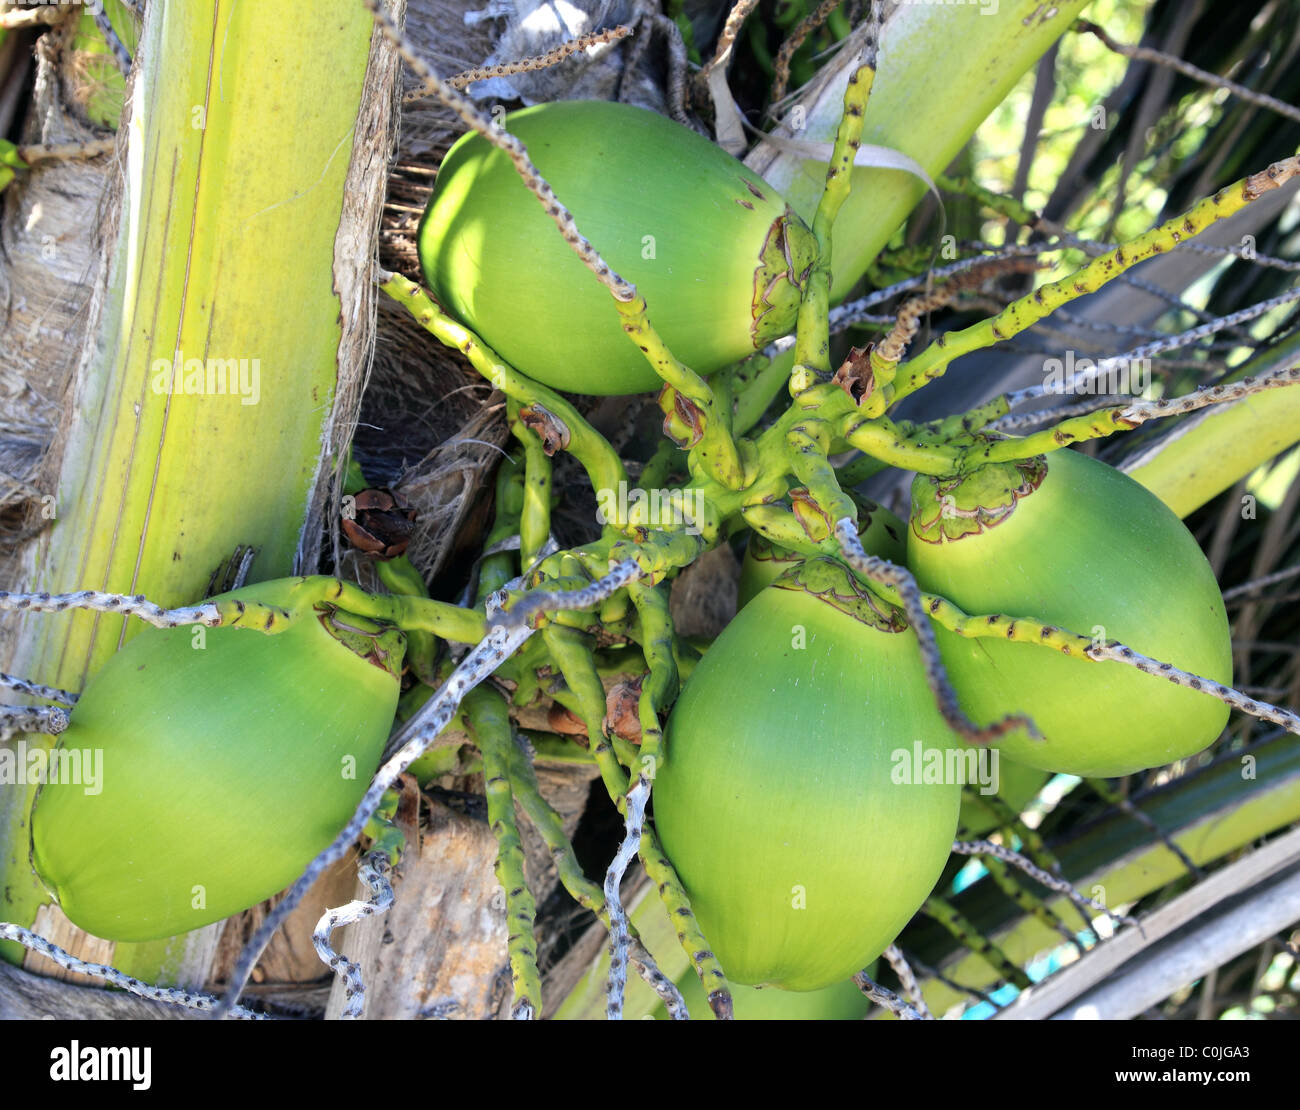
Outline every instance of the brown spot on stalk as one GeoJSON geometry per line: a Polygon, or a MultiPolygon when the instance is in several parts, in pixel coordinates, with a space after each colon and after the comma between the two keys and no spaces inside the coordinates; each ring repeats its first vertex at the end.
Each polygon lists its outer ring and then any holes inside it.
{"type": "Polygon", "coordinates": [[[567,426],[554,414],[539,403],[520,409],[520,418],[524,425],[541,439],[543,451],[548,457],[554,455],[558,450],[567,449],[570,442],[570,432],[567,426]]]}
{"type": "Polygon", "coordinates": [[[684,448],[694,447],[703,437],[705,418],[703,410],[688,398],[666,383],[659,393],[660,409],[666,413],[663,428],[664,434],[678,446],[684,448]],[[684,428],[684,435],[679,429],[684,428]]]}
{"type": "Polygon", "coordinates": [[[832,378],[832,384],[839,386],[859,406],[874,391],[875,381],[869,358],[872,345],[863,348],[853,347],[832,378]]]}

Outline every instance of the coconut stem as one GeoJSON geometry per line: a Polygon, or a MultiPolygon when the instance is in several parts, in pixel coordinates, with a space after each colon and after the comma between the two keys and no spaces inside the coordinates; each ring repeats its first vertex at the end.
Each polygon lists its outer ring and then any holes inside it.
{"type": "Polygon", "coordinates": [[[340,1015],[341,1019],[360,1019],[364,1011],[365,989],[360,966],[335,951],[330,944],[330,936],[335,929],[358,922],[364,918],[387,910],[392,906],[394,899],[393,889],[385,873],[391,864],[383,852],[370,852],[358,862],[358,876],[372,891],[372,896],[363,901],[355,900],[341,907],[329,909],[319,920],[312,935],[313,944],[320,959],[346,983],[346,1003],[340,1015]]]}
{"type": "Polygon", "coordinates": [[[511,430],[524,449],[524,462],[522,478],[522,503],[518,521],[518,533],[520,537],[520,558],[521,570],[526,570],[537,561],[551,534],[552,464],[541,439],[517,417],[518,403],[512,399],[507,407],[516,410],[516,417],[511,420],[511,430]]]}
{"type": "Polygon", "coordinates": [[[1116,922],[1137,926],[1137,921],[1129,916],[1118,914],[1108,908],[1104,903],[1088,898],[1076,890],[1069,882],[1038,867],[1023,855],[1003,845],[984,840],[954,842],[952,849],[954,854],[969,856],[989,855],[1019,869],[1039,883],[1065,896],[1081,909],[1089,909],[1103,913],[1116,922]]]}
{"type": "Polygon", "coordinates": [[[863,970],[854,975],[853,980],[865,996],[873,1002],[887,1009],[902,1020],[924,1020],[928,1017],[933,1021],[933,1015],[923,1014],[918,1010],[893,992],[879,985],[863,970]]]}
{"type": "Polygon", "coordinates": [[[1223,189],[1195,205],[1192,209],[1097,257],[1064,278],[1041,287],[1015,301],[997,315],[965,329],[947,333],[902,367],[896,384],[895,403],[944,374],[949,364],[961,355],[1002,342],[1021,333],[1077,297],[1092,293],[1146,259],[1171,250],[1299,174],[1300,158],[1292,156],[1223,189]]]}
{"type": "MultiPolygon", "coordinates": [[[[71,955],[61,948],[30,930],[14,924],[0,922],[0,939],[15,942],[70,971],[102,979],[110,984],[137,996],[154,1001],[200,1011],[215,1011],[220,1001],[211,995],[179,988],[165,988],[144,983],[108,965],[86,962],[71,955]]],[[[264,1020],[268,1016],[234,1005],[230,1012],[232,1017],[247,1020],[264,1020]]]]}
{"type": "Polygon", "coordinates": [[[223,617],[216,605],[210,602],[195,606],[168,610],[150,601],[141,595],[132,596],[89,590],[83,590],[65,594],[0,592],[0,610],[60,613],[69,610],[85,610],[134,616],[156,627],[172,628],[184,625],[199,624],[215,627],[223,623],[223,617]]]}
{"type": "Polygon", "coordinates": [[[838,430],[840,437],[869,456],[890,466],[932,475],[950,474],[958,467],[963,456],[961,450],[939,442],[930,442],[907,435],[902,426],[883,416],[873,420],[864,418],[854,411],[842,418],[838,430]]]}
{"type": "Polygon", "coordinates": [[[380,270],[377,275],[381,290],[407,309],[418,323],[444,344],[462,352],[478,372],[496,388],[523,405],[540,404],[563,423],[569,434],[567,449],[586,469],[594,489],[618,490],[620,481],[627,482],[626,472],[617,454],[604,438],[583,418],[576,408],[556,392],[524,376],[510,366],[474,333],[445,314],[419,285],[401,275],[380,270]]]}
{"type": "MultiPolygon", "coordinates": [[[[517,741],[510,752],[509,773],[513,794],[530,822],[542,837],[548,849],[561,883],[572,898],[595,915],[608,930],[612,926],[601,887],[586,878],[564,829],[560,816],[541,794],[528,754],[517,741]]],[[[639,939],[636,929],[628,922],[629,937],[628,960],[646,982],[659,995],[673,1020],[681,1020],[689,1016],[680,992],[671,979],[664,975],[639,939]]]]}
{"type": "Polygon", "coordinates": [[[942,926],[960,943],[983,958],[1002,978],[1016,986],[1020,990],[1025,990],[1032,986],[1032,982],[1022,968],[1009,959],[994,942],[984,937],[975,926],[947,901],[933,894],[924,904],[921,910],[942,926]]]}
{"type": "Polygon", "coordinates": [[[56,702],[64,706],[73,707],[78,699],[77,694],[64,690],[32,682],[17,676],[0,673],[0,687],[14,690],[32,697],[56,702]]]}
{"type": "Polygon", "coordinates": [[[696,406],[701,424],[698,456],[706,471],[718,483],[730,489],[738,489],[743,485],[744,473],[730,428],[730,404],[721,406],[705,379],[676,358],[650,322],[645,299],[638,294],[628,301],[615,301],[624,331],[641,350],[656,373],[670,388],[696,406]]]}
{"type": "Polygon", "coordinates": [[[611,797],[616,799],[624,794],[628,786],[628,776],[615,757],[609,736],[604,727],[606,703],[605,692],[591,651],[593,640],[583,632],[555,623],[549,623],[542,631],[542,637],[551,658],[579,706],[579,714],[587,728],[591,752],[596,760],[603,781],[611,797]]]}
{"type": "Polygon", "coordinates": [[[678,938],[704,988],[711,1010],[720,1021],[733,1018],[733,1000],[723,971],[700,927],[691,908],[689,898],[673,866],[664,852],[653,828],[646,825],[640,846],[640,857],[647,874],[657,890],[678,938]]]}
{"type": "Polygon", "coordinates": [[[480,686],[465,697],[465,721],[482,754],[489,823],[498,845],[496,874],[504,895],[508,938],[507,943],[514,994],[511,1017],[528,1020],[540,1014],[542,1002],[534,932],[536,904],[525,877],[523,848],[517,827],[510,773],[510,759],[515,743],[505,700],[493,690],[480,686]]]}
{"type": "MultiPolygon", "coordinates": [[[[1068,944],[1072,946],[1078,955],[1082,955],[1083,949],[1074,932],[1037,897],[1024,887],[1001,860],[991,856],[982,861],[991,878],[1001,891],[1025,913],[1033,917],[1048,928],[1054,931],[1068,944]]],[[[1085,922],[1091,931],[1091,924],[1085,917],[1085,922]]],[[[1009,828],[1004,833],[1011,833],[1009,828]]]]}
{"type": "Polygon", "coordinates": [[[69,723],[67,711],[60,707],[40,706],[36,707],[24,706],[0,705],[0,735],[4,735],[12,732],[57,735],[66,730],[69,723]]]}
{"type": "MultiPolygon", "coordinates": [[[[860,143],[866,108],[875,75],[877,35],[869,32],[862,49],[860,63],[849,77],[844,94],[844,106],[826,174],[825,186],[813,220],[812,229],[818,248],[818,258],[808,278],[797,319],[795,365],[790,380],[790,394],[798,398],[817,383],[817,373],[829,374],[829,306],[832,275],[831,241],[835,218],[850,192],[851,173],[860,143]]],[[[879,28],[877,5],[873,5],[874,30],[879,28]]]]}
{"type": "MultiPolygon", "coordinates": [[[[1108,373],[1170,351],[1179,350],[1300,299],[1300,288],[1295,288],[1227,315],[1218,317],[1179,333],[1162,337],[1115,356],[1099,359],[1089,369],[1076,371],[1058,386],[1045,384],[1014,391],[1004,396],[1008,408],[1015,408],[1025,403],[1060,394],[1092,393],[1091,384],[1108,373]]],[[[1004,417],[995,423],[993,430],[1006,431],[1015,427],[1014,421],[1036,418],[1039,423],[1053,414],[1049,413],[1033,413],[1015,417],[1004,417]]],[[[1094,399],[1094,407],[1107,407],[1105,403],[1094,399]]]]}
{"type": "Polygon", "coordinates": [[[1111,661],[1124,663],[1154,677],[1162,677],[1175,684],[1213,696],[1233,708],[1282,727],[1292,734],[1300,735],[1300,716],[1296,713],[1250,697],[1235,689],[1145,656],[1114,640],[1102,644],[1090,643],[1087,652],[1088,657],[1096,661],[1111,661]]]}
{"type": "Polygon", "coordinates": [[[1217,698],[1232,708],[1281,726],[1300,736],[1300,716],[1293,712],[1250,697],[1230,687],[1143,655],[1115,640],[1099,643],[1087,636],[1028,618],[1006,616],[1001,614],[969,615],[942,597],[922,593],[917,595],[925,612],[943,627],[965,638],[993,638],[1012,642],[1032,644],[1059,651],[1068,656],[1091,660],[1123,663],[1146,673],[1217,698]]]}
{"type": "Polygon", "coordinates": [[[621,883],[628,866],[635,857],[645,829],[645,809],[650,796],[651,784],[646,777],[640,776],[625,797],[625,836],[606,872],[603,890],[610,923],[609,927],[610,937],[606,1016],[608,1020],[621,1020],[630,940],[630,922],[621,902],[621,883]]]}
{"type": "Polygon", "coordinates": [[[927,681],[940,711],[951,729],[970,743],[985,744],[1014,729],[1023,727],[1036,736],[1037,730],[1032,721],[1020,714],[1009,715],[984,727],[974,725],[961,708],[944,666],[921,593],[910,571],[864,552],[858,537],[855,515],[844,517],[836,523],[835,534],[844,561],[863,578],[875,584],[885,599],[902,608],[917,637],[924,663],[927,681]]]}
{"type": "Polygon", "coordinates": [[[897,976],[905,994],[922,1019],[933,1020],[933,1014],[929,1011],[912,968],[901,950],[892,943],[882,954],[897,976]]]}
{"type": "Polygon", "coordinates": [[[649,672],[642,685],[638,700],[638,717],[641,729],[641,740],[637,761],[643,775],[653,782],[662,756],[663,732],[659,712],[670,707],[676,696],[679,684],[679,675],[673,647],[675,633],[669,609],[668,593],[662,586],[652,587],[642,583],[635,583],[628,590],[638,615],[640,626],[639,640],[649,672]]]}
{"type": "MultiPolygon", "coordinates": [[[[843,517],[856,517],[856,506],[843,491],[827,458],[831,441],[831,427],[826,421],[810,418],[799,421],[791,428],[787,438],[791,469],[803,484],[821,518],[808,519],[809,513],[802,514],[799,519],[808,521],[810,537],[818,543],[830,537],[832,522],[843,517]]],[[[796,501],[796,514],[800,504],[796,501]]]]}

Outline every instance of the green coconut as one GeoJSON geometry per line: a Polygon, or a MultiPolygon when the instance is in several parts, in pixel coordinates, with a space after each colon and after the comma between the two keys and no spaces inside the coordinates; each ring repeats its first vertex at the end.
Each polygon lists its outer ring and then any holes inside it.
{"type": "MultiPolygon", "coordinates": [[[[526,145],[529,156],[603,258],[646,298],[651,322],[676,356],[705,375],[743,358],[793,329],[803,288],[816,254],[814,237],[777,192],[735,159],[697,134],[649,110],[606,101],[560,101],[507,114],[503,125],[526,145]]],[[[423,273],[439,302],[517,369],[548,386],[587,394],[626,394],[658,388],[661,382],[639,348],[624,332],[611,295],[575,255],[505,155],[473,131],[453,145],[443,161],[417,237],[423,273]]]]}
{"type": "MultiPolygon", "coordinates": [[[[245,910],[289,885],[352,817],[379,763],[396,707],[404,642],[400,631],[320,606],[315,618],[305,616],[275,635],[229,627],[145,628],[96,673],[75,706],[58,748],[102,754],[103,777],[98,790],[73,782],[45,782],[31,814],[32,862],[41,880],[70,919],[85,931],[110,940],[140,941],[180,934],[245,910]]],[[[222,596],[290,606],[319,580],[297,578],[257,584],[222,596]]]]}
{"type": "MultiPolygon", "coordinates": [[[[960,478],[916,478],[908,540],[908,562],[923,590],[946,597],[970,615],[995,613],[1045,622],[1098,640],[1117,640],[1142,654],[1221,683],[1231,683],[1231,644],[1226,612],[1215,577],[1196,540],[1172,511],[1143,487],[1115,469],[1078,452],[1063,450],[1020,463],[992,464],[960,478]]],[[[1013,711],[1028,713],[1045,737],[1037,741],[1022,728],[1007,735],[999,746],[1016,761],[1042,770],[1111,778],[1168,763],[1200,752],[1220,735],[1229,713],[1222,701],[1114,661],[1095,662],[1032,644],[964,638],[938,628],[940,649],[964,709],[976,720],[987,721],[1013,711]]]]}
{"type": "MultiPolygon", "coordinates": [[[[776,988],[759,988],[729,984],[735,1020],[862,1020],[874,1005],[850,979],[816,991],[787,991],[776,988]]],[[[703,987],[693,969],[688,969],[676,982],[692,1020],[715,1020],[703,987]]],[[[651,1015],[657,1020],[669,1020],[669,1015],[662,1003],[651,1015]]],[[[874,977],[875,965],[868,969],[868,975],[874,977]]]]}
{"type": "Polygon", "coordinates": [[[961,745],[941,719],[926,681],[915,635],[896,612],[869,593],[837,562],[819,557],[804,563],[751,601],[716,640],[688,681],[667,723],[665,757],[654,790],[654,823],[691,899],[700,924],[730,982],[811,992],[843,981],[879,957],[929,895],[950,853],[961,795],[959,780],[920,774],[916,766],[961,745]]]}

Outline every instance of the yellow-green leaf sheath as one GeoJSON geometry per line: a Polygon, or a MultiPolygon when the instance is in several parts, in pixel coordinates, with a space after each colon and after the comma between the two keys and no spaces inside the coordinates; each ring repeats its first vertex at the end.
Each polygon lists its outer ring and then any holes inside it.
{"type": "MultiPolygon", "coordinates": [[[[102,754],[102,780],[96,793],[77,783],[45,784],[32,816],[33,864],[72,922],[91,933],[111,940],[138,941],[180,934],[246,909],[288,885],[350,818],[375,771],[396,708],[403,642],[401,633],[344,613],[333,622],[347,644],[327,630],[324,610],[275,635],[228,627],[150,628],[140,633],[102,667],[79,700],[58,749],[102,754]]],[[[284,604],[304,579],[254,585],[225,596],[284,604]]]]}
{"type": "MultiPolygon", "coordinates": [[[[698,135],[658,114],[622,103],[562,100],[509,114],[503,122],[526,146],[530,157],[595,248],[646,300],[651,322],[676,356],[697,372],[710,373],[791,331],[815,248],[811,233],[774,189],[736,160],[698,135]]],[[[588,394],[625,394],[657,388],[661,381],[622,326],[611,296],[570,249],[541,205],[520,180],[507,156],[474,132],[455,143],[443,162],[417,239],[423,272],[438,300],[518,370],[551,387],[588,394]]]]}
{"type": "MultiPolygon", "coordinates": [[[[1221,683],[1231,682],[1231,649],[1226,613],[1213,572],[1195,540],[1169,508],[1133,480],[1105,464],[1074,451],[1061,450],[1017,467],[1007,463],[985,467],[963,480],[918,478],[913,487],[913,513],[908,535],[908,562],[923,590],[945,597],[969,614],[999,614],[1051,623],[1087,637],[1119,641],[1140,653],[1221,683]],[[1019,479],[1002,480],[1014,469],[1026,478],[1017,497],[1004,492],[1019,479]]],[[[1218,736],[1227,720],[1227,707],[1218,700],[1116,662],[1094,662],[1033,644],[964,638],[938,628],[940,649],[966,712],[979,722],[1017,710],[1030,715],[1046,738],[1037,742],[1022,730],[1006,737],[999,746],[1016,761],[1046,770],[1109,778],[1164,764],[1200,751],[1218,736]]]]}
{"type": "Polygon", "coordinates": [[[959,783],[894,782],[896,767],[911,775],[914,743],[924,752],[958,746],[935,707],[912,630],[884,631],[902,624],[883,604],[869,602],[839,564],[815,558],[794,571],[817,595],[785,577],[747,605],[710,648],[688,682],[668,721],[665,757],[654,790],[655,825],[690,897],[700,924],[730,982],[809,992],[841,982],[871,962],[892,942],[931,891],[949,855],[959,809],[959,783]]]}

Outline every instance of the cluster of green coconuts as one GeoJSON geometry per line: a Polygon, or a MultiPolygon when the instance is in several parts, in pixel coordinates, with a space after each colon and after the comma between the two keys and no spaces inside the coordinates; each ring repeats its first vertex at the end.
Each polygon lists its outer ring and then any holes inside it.
{"type": "MultiPolygon", "coordinates": [[[[959,825],[982,832],[992,815],[962,809],[958,782],[894,782],[894,752],[961,745],[938,713],[912,627],[833,558],[798,559],[752,538],[742,578],[743,609],[703,656],[672,710],[653,797],[653,820],[709,941],[733,983],[807,992],[839,987],[894,940],[939,880],[959,825]]],[[[289,883],[351,815],[377,763],[397,703],[402,634],[377,627],[339,629],[325,616],[272,637],[212,628],[204,651],[191,650],[189,630],[143,630],[97,674],[73,712],[63,745],[103,747],[111,774],[98,797],[61,784],[44,787],[32,818],[33,865],[72,921],[103,938],[136,941],[185,931],[249,907],[289,883]]],[[[1231,681],[1227,614],[1211,569],[1194,539],[1169,508],[1125,475],[1084,455],[1064,449],[1036,459],[914,482],[909,523],[878,510],[861,519],[865,549],[908,567],[923,588],[974,614],[1003,613],[1104,637],[1218,682],[1231,681]]],[[[810,230],[772,188],[708,141],[651,112],[606,102],[557,102],[514,113],[505,122],[607,261],[645,295],[655,327],[682,362],[707,375],[791,331],[815,248],[810,230]]],[[[552,387],[588,394],[626,394],[659,386],[608,300],[501,152],[472,133],[447,153],[419,234],[423,272],[439,301],[525,375],[552,387]]],[[[978,722],[1027,713],[1043,738],[1020,731],[1000,739],[1007,799],[1021,806],[1052,772],[1117,777],[1199,752],[1220,734],[1228,711],[1220,701],[1114,662],[1096,663],[1033,644],[962,638],[937,628],[942,655],[965,712],[978,722]]],[[[265,602],[300,586],[288,579],[243,590],[265,602]]]]}

